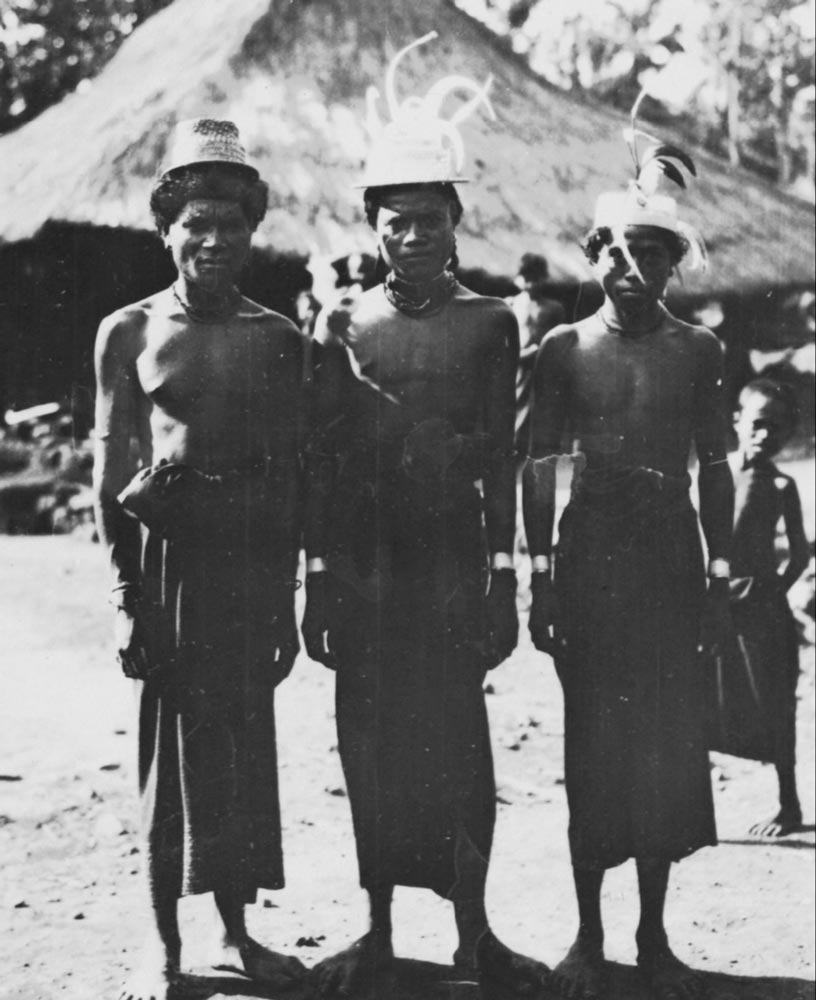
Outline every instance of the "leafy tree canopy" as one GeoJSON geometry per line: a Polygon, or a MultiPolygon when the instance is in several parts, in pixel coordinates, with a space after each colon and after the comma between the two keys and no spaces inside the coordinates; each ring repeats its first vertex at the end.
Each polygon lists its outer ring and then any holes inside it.
{"type": "Polygon", "coordinates": [[[7,132],[33,118],[43,110],[96,75],[136,26],[151,15],[169,4],[172,0],[0,0],[0,133],[7,132]]]}

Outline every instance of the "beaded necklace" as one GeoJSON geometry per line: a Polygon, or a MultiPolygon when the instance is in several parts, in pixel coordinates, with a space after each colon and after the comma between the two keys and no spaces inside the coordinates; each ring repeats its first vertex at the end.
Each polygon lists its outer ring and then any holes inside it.
{"type": "Polygon", "coordinates": [[[418,283],[407,282],[397,277],[391,270],[384,281],[384,292],[389,303],[400,312],[412,318],[422,318],[439,312],[455,294],[458,284],[456,277],[452,272],[445,270],[429,282],[418,283]]]}
{"type": "Polygon", "coordinates": [[[236,313],[241,300],[241,293],[233,286],[228,294],[221,303],[209,309],[196,308],[182,298],[175,283],[172,287],[172,292],[175,300],[189,318],[195,322],[203,324],[214,324],[223,323],[236,313]]]}

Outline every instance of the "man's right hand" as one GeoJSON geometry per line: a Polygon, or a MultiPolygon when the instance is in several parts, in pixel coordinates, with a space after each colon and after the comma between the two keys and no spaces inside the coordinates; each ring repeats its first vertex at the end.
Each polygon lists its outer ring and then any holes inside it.
{"type": "Polygon", "coordinates": [[[335,655],[330,647],[329,613],[330,591],[331,583],[325,570],[306,574],[306,604],[301,629],[305,648],[309,658],[321,663],[331,670],[335,670],[337,665],[335,655]]]}
{"type": "Polygon", "coordinates": [[[117,658],[125,675],[130,678],[143,680],[147,678],[150,668],[143,625],[136,610],[117,607],[116,612],[114,638],[117,658]]]}
{"type": "Polygon", "coordinates": [[[559,605],[555,589],[549,574],[534,572],[531,578],[532,601],[529,619],[529,630],[535,648],[554,657],[559,645],[553,636],[553,631],[559,621],[559,605]]]}

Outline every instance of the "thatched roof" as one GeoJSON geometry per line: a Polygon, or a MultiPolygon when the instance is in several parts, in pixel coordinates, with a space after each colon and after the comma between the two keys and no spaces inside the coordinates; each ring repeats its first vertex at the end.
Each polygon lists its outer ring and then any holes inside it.
{"type": "MultiPolygon", "coordinates": [[[[459,235],[462,264],[511,274],[522,251],[545,252],[557,277],[587,275],[577,243],[589,225],[596,194],[627,182],[631,164],[620,135],[623,117],[545,86],[483,29],[446,0],[349,0],[178,0],[138,28],[85,93],[73,94],[0,142],[0,242],[32,237],[48,219],[149,229],[148,191],[174,121],[200,115],[234,118],[242,125],[251,156],[272,188],[271,210],[257,237],[278,250],[338,256],[353,249],[371,249],[372,237],[362,218],[360,192],[353,189],[367,144],[362,125],[365,89],[372,83],[382,88],[385,64],[399,47],[435,27],[441,38],[407,57],[400,80],[405,93],[424,93],[432,80],[448,72],[464,72],[479,80],[493,72],[496,123],[475,116],[464,125],[472,183],[463,190],[466,212],[459,235]]],[[[710,244],[713,268],[707,277],[686,276],[690,289],[761,288],[810,282],[814,267],[813,208],[703,154],[696,154],[701,177],[683,201],[688,219],[700,228],[710,244]]]]}

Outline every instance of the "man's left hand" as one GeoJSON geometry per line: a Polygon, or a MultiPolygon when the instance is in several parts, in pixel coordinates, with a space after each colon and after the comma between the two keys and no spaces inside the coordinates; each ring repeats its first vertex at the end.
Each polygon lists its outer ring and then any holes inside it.
{"type": "Polygon", "coordinates": [[[485,665],[486,669],[493,669],[510,656],[516,647],[518,639],[519,625],[516,603],[517,580],[515,570],[507,569],[492,569],[486,601],[487,637],[487,659],[485,665]]]}
{"type": "Polygon", "coordinates": [[[701,652],[715,655],[724,649],[732,628],[729,597],[729,582],[727,578],[710,578],[701,618],[698,645],[701,652]]]}

